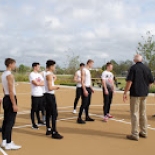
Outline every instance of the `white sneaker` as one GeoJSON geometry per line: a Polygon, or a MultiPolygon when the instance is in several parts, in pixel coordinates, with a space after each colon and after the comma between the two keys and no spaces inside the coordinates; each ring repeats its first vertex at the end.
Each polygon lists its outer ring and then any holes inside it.
{"type": "Polygon", "coordinates": [[[73,114],[76,114],[77,113],[76,110],[73,110],[73,114]]]}
{"type": "Polygon", "coordinates": [[[5,149],[6,150],[17,150],[21,148],[22,147],[13,143],[15,142],[13,142],[6,144],[5,149]]]}
{"type": "Polygon", "coordinates": [[[6,144],[6,140],[3,140],[1,146],[3,148],[5,148],[6,144]]]}

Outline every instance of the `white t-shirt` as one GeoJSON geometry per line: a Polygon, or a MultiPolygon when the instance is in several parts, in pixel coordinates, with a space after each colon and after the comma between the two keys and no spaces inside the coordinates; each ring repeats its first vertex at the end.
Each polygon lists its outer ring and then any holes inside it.
{"type": "MultiPolygon", "coordinates": [[[[79,70],[76,72],[77,80],[80,81],[81,81],[81,70],[79,70]]],[[[81,82],[78,82],[76,86],[79,88],[82,87],[81,82]]]]}
{"type": "MultiPolygon", "coordinates": [[[[8,85],[7,76],[11,75],[12,74],[11,71],[4,71],[1,77],[2,81],[2,85],[4,90],[4,94],[7,95],[9,95],[9,89],[8,85]]],[[[15,82],[14,80],[13,87],[13,91],[14,95],[16,95],[15,82]]]]}
{"type": "Polygon", "coordinates": [[[108,87],[112,88],[113,86],[113,82],[114,76],[112,72],[105,70],[107,71],[103,71],[102,76],[101,75],[102,80],[105,80],[107,87],[108,87]]]}
{"type": "Polygon", "coordinates": [[[32,83],[32,81],[36,81],[41,82],[39,81],[44,81],[44,80],[41,74],[39,73],[31,72],[29,76],[29,78],[31,85],[31,95],[35,97],[39,97],[43,96],[43,92],[44,94],[42,86],[37,86],[32,83]]]}
{"type": "Polygon", "coordinates": [[[90,87],[92,83],[91,82],[91,77],[90,70],[86,69],[88,68],[83,68],[83,72],[84,71],[86,76],[85,77],[85,82],[84,82],[86,87],[90,87]]]}
{"type": "MultiPolygon", "coordinates": [[[[56,92],[54,90],[50,91],[48,88],[48,84],[46,78],[48,75],[53,75],[53,73],[49,71],[47,71],[45,77],[44,81],[45,79],[45,89],[46,93],[53,94],[56,92]]],[[[52,81],[52,86],[56,85],[54,83],[54,77],[52,81]]]]}

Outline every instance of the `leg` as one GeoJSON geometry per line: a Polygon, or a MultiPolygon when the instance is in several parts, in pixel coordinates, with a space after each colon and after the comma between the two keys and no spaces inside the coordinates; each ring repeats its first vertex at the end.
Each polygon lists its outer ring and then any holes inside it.
{"type": "Polygon", "coordinates": [[[109,99],[109,95],[105,94],[104,88],[103,91],[103,95],[104,101],[103,112],[105,117],[108,113],[108,109],[109,99]]]}
{"type": "Polygon", "coordinates": [[[79,100],[81,96],[81,88],[76,88],[76,96],[74,102],[74,109],[75,111],[79,100]]]}
{"type": "Polygon", "coordinates": [[[58,115],[57,106],[56,99],[54,95],[52,97],[52,131],[54,132],[58,131],[56,129],[56,123],[58,115]]]}
{"type": "Polygon", "coordinates": [[[90,88],[87,90],[88,92],[89,93],[87,102],[85,110],[86,118],[89,117],[89,107],[91,103],[91,97],[92,93],[90,88]]]}
{"type": "Polygon", "coordinates": [[[109,101],[108,106],[107,113],[110,114],[111,102],[112,104],[113,93],[110,89],[109,92],[109,101]]]}
{"type": "Polygon", "coordinates": [[[85,97],[83,93],[83,89],[82,92],[82,104],[81,104],[78,118],[81,119],[82,114],[84,109],[86,108],[88,100],[88,97],[85,97]]]}
{"type": "Polygon", "coordinates": [[[139,119],[138,115],[139,111],[139,98],[137,97],[131,97],[130,100],[130,107],[131,119],[131,123],[132,131],[131,132],[132,136],[137,137],[135,138],[139,137],[138,125],[139,119]]]}
{"type": "Polygon", "coordinates": [[[139,119],[140,125],[140,133],[145,136],[147,136],[147,123],[146,108],[146,97],[142,97],[141,99],[140,97],[140,106],[139,104],[140,112],[140,121],[139,119]]]}

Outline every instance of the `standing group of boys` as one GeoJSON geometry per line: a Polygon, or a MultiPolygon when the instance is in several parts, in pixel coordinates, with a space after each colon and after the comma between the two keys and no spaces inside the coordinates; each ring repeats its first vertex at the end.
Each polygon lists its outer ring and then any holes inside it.
{"type": "MultiPolygon", "coordinates": [[[[87,64],[86,65],[83,63],[80,64],[80,69],[75,73],[74,80],[77,83],[76,88],[76,96],[74,102],[74,107],[73,114],[75,114],[77,105],[80,98],[81,96],[82,100],[82,103],[80,108],[79,117],[77,121],[77,123],[81,124],[85,124],[85,121],[82,120],[81,117],[83,111],[85,112],[86,116],[86,121],[94,121],[94,119],[90,118],[89,113],[89,108],[91,101],[91,94],[94,93],[91,82],[91,77],[90,70],[92,67],[94,62],[92,61],[94,60],[88,60],[87,64]]],[[[114,76],[112,72],[111,71],[113,70],[113,66],[112,63],[108,62],[106,65],[106,69],[107,70],[103,71],[101,78],[102,78],[102,83],[103,93],[104,103],[103,110],[104,116],[103,120],[106,122],[107,122],[109,118],[113,118],[113,117],[110,113],[110,108],[112,101],[114,89],[114,76]]]]}
{"type": "MultiPolygon", "coordinates": [[[[46,71],[39,73],[40,69],[40,64],[35,62],[32,65],[33,70],[30,74],[29,78],[31,85],[32,92],[31,93],[32,106],[31,107],[31,114],[32,128],[37,129],[39,128],[35,121],[35,114],[37,118],[38,124],[45,125],[46,123],[47,132],[46,130],[46,135],[51,135],[55,139],[61,139],[64,137],[58,133],[56,126],[56,122],[58,114],[56,101],[55,94],[55,90],[59,90],[59,86],[55,86],[56,75],[54,74],[56,63],[54,60],[48,60],[46,63],[46,71]],[[41,121],[39,111],[43,112],[42,113],[42,119],[41,121]],[[50,123],[50,119],[52,123],[52,128],[50,123]]],[[[131,135],[127,135],[127,139],[134,140],[139,140],[139,137],[146,138],[147,136],[147,132],[146,105],[146,98],[148,94],[149,86],[151,84],[154,82],[151,72],[142,62],[142,56],[136,55],[134,59],[135,63],[130,69],[127,78],[127,82],[124,93],[123,98],[125,102],[127,98],[127,93],[130,89],[130,99],[131,121],[132,130],[131,135]],[[140,110],[140,133],[138,133],[138,113],[140,110]]],[[[10,57],[5,60],[6,70],[2,75],[2,84],[4,93],[3,104],[4,114],[4,118],[2,128],[2,142],[1,147],[7,150],[16,150],[21,148],[21,146],[15,144],[12,140],[12,129],[14,125],[18,109],[17,102],[15,84],[14,75],[10,72],[16,69],[16,61],[10,57]]],[[[80,65],[80,70],[77,71],[74,78],[77,84],[76,93],[76,97],[74,103],[74,109],[73,113],[76,113],[76,108],[78,101],[81,96],[82,102],[80,107],[78,116],[77,121],[78,124],[84,124],[87,122],[94,121],[89,114],[89,109],[91,101],[91,96],[94,91],[92,87],[90,70],[93,66],[94,62],[93,60],[89,59],[86,65],[82,63],[80,65]],[[82,119],[82,113],[85,112],[85,120],[82,119]]],[[[109,118],[114,118],[110,113],[110,108],[112,101],[114,89],[114,77],[111,71],[113,70],[113,65],[110,63],[106,63],[106,70],[102,74],[102,83],[104,103],[103,109],[104,117],[103,121],[107,122],[109,118]]]]}

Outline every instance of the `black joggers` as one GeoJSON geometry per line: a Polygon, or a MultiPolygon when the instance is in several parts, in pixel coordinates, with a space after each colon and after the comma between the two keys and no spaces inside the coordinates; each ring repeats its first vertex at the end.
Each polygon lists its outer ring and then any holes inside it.
{"type": "Polygon", "coordinates": [[[83,90],[81,87],[82,102],[79,113],[79,117],[77,118],[81,119],[82,114],[84,109],[85,109],[86,118],[89,117],[89,108],[91,101],[91,99],[92,91],[90,87],[86,87],[86,89],[88,92],[88,96],[86,96],[88,97],[84,96],[83,90]]]}
{"type": "Polygon", "coordinates": [[[112,90],[108,88],[108,90],[109,94],[107,94],[109,95],[105,94],[105,91],[103,87],[103,97],[104,101],[103,112],[105,117],[107,114],[110,114],[110,109],[112,101],[113,95],[113,91],[112,90]]]}
{"type": "MultiPolygon", "coordinates": [[[[2,128],[2,139],[7,141],[7,143],[11,143],[12,139],[11,141],[12,133],[12,129],[15,123],[15,119],[16,119],[17,112],[13,112],[12,103],[9,95],[5,95],[3,99],[3,104],[4,114],[4,118],[2,128]]],[[[15,95],[16,104],[17,103],[17,99],[15,95]]]]}

